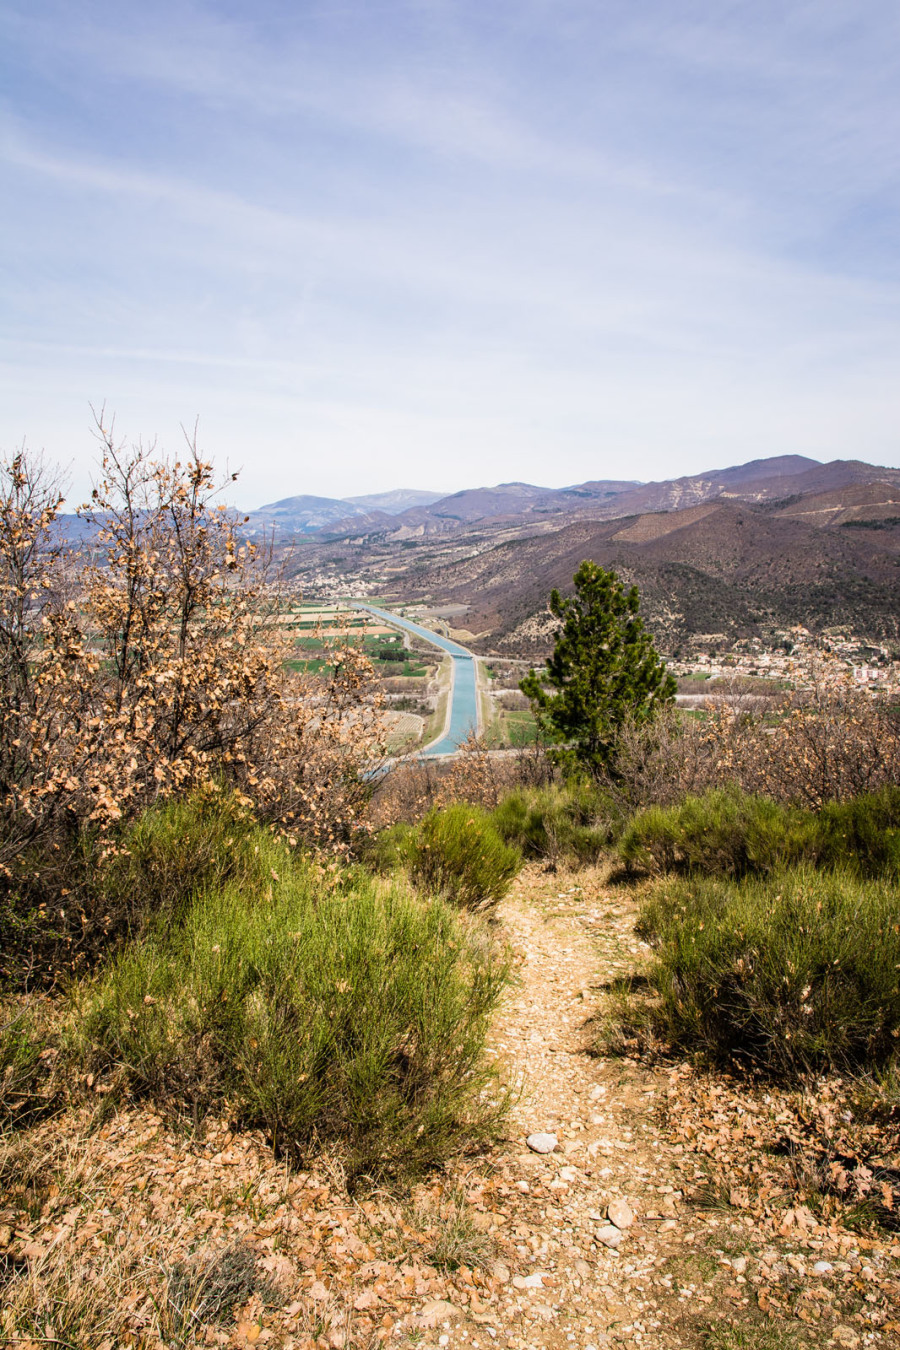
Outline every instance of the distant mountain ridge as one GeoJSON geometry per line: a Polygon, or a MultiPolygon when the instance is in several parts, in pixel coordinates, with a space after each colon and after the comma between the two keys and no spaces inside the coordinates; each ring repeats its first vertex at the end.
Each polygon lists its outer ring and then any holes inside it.
{"type": "Polygon", "coordinates": [[[727,499],[763,503],[814,492],[823,493],[875,481],[900,485],[900,471],[853,460],[839,460],[826,464],[797,454],[756,459],[745,464],[646,484],[635,480],[597,479],[556,489],[517,481],[466,489],[447,495],[408,489],[336,499],[302,495],[285,498],[249,513],[250,532],[275,526],[279,535],[315,533],[322,537],[384,540],[454,533],[478,527],[555,527],[561,518],[606,519],[647,512],[683,510],[712,500],[727,499]]]}
{"type": "Polygon", "coordinates": [[[412,489],[396,489],[387,492],[337,499],[304,494],[289,497],[264,505],[248,514],[251,533],[274,526],[280,533],[293,532],[304,534],[343,525],[358,517],[368,521],[373,512],[381,516],[388,517],[438,501],[444,494],[412,489]]]}

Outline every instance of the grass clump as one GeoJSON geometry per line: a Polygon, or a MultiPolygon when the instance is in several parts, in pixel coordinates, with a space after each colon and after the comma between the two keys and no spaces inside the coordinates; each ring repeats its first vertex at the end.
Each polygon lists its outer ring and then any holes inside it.
{"type": "Polygon", "coordinates": [[[57,1050],[50,1044],[45,1005],[38,1000],[20,1001],[0,1006],[0,1135],[12,1129],[31,1124],[54,1107],[57,1095],[52,1081],[57,1050]]]}
{"type": "Polygon", "coordinates": [[[745,794],[735,790],[713,790],[698,796],[689,796],[675,807],[652,806],[637,812],[623,832],[617,852],[627,872],[693,872],[740,877],[753,873],[768,873],[783,866],[815,858],[817,851],[817,826],[812,814],[762,797],[745,794]]]}
{"type": "Polygon", "coordinates": [[[428,1244],[428,1260],[439,1269],[453,1273],[464,1266],[471,1269],[484,1267],[496,1252],[496,1245],[492,1237],[477,1227],[464,1187],[454,1186],[444,1193],[438,1207],[432,1211],[421,1210],[413,1216],[418,1226],[424,1228],[428,1244]]]}
{"type": "Polygon", "coordinates": [[[642,907],[639,928],[657,944],[657,959],[650,978],[659,1000],[652,1015],[663,1036],[673,1047],[702,1052],[717,1062],[739,1061],[769,1073],[791,1075],[824,1068],[872,1069],[895,1062],[900,1048],[900,926],[897,922],[897,891],[886,881],[866,881],[846,873],[824,873],[797,867],[763,879],[730,880],[705,878],[657,883],[642,907]]]}
{"type": "Polygon", "coordinates": [[[275,1291],[271,1284],[260,1277],[256,1255],[245,1242],[238,1241],[219,1249],[209,1249],[165,1271],[166,1278],[164,1294],[159,1311],[161,1328],[168,1343],[183,1347],[194,1342],[198,1334],[207,1324],[232,1321],[235,1308],[244,1305],[252,1294],[259,1292],[271,1298],[275,1291]]]}
{"type": "Polygon", "coordinates": [[[508,977],[508,961],[477,924],[464,920],[439,900],[425,903],[396,881],[389,884],[354,871],[327,888],[315,863],[293,859],[261,834],[260,853],[275,848],[278,861],[265,886],[210,888],[196,894],[177,922],[157,924],[77,994],[68,1034],[71,1051],[91,1073],[102,1074],[123,1094],[147,1095],[196,1114],[228,1108],[247,1126],[263,1126],[286,1153],[301,1156],[323,1141],[341,1150],[350,1176],[413,1173],[493,1130],[505,1104],[482,1054],[488,1023],[508,977]]]}
{"type": "Polygon", "coordinates": [[[468,910],[485,911],[495,907],[507,892],[522,863],[520,851],[505,842],[496,828],[491,815],[482,807],[466,803],[458,803],[442,808],[433,808],[416,827],[400,823],[382,832],[374,845],[373,860],[382,872],[405,867],[415,885],[430,894],[439,895],[468,910]]]}
{"type": "Polygon", "coordinates": [[[586,782],[572,781],[533,789],[520,788],[504,798],[491,814],[492,823],[506,842],[517,847],[526,858],[543,860],[556,864],[564,861],[576,865],[595,863],[614,840],[617,830],[617,815],[608,798],[601,795],[594,786],[586,782]]]}

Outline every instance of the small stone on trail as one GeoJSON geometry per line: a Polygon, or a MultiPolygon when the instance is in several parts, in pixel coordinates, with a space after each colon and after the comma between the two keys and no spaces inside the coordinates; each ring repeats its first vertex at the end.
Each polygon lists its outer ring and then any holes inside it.
{"type": "Polygon", "coordinates": [[[608,1209],[608,1216],[611,1223],[621,1230],[626,1229],[632,1225],[635,1217],[631,1208],[624,1199],[618,1197],[609,1202],[608,1209]]]}
{"type": "Polygon", "coordinates": [[[539,1132],[531,1134],[527,1137],[526,1142],[527,1146],[533,1151],[540,1154],[547,1154],[553,1152],[558,1146],[558,1139],[555,1134],[543,1132],[539,1132]]]}
{"type": "Polygon", "coordinates": [[[492,1263],[491,1268],[491,1274],[503,1285],[509,1283],[511,1277],[509,1268],[503,1262],[498,1260],[492,1263]]]}
{"type": "Polygon", "coordinates": [[[526,1277],[515,1276],[513,1280],[514,1287],[518,1289],[538,1289],[543,1288],[545,1280],[550,1277],[542,1272],[536,1272],[526,1277]]]}
{"type": "Polygon", "coordinates": [[[616,1226],[609,1224],[597,1230],[596,1237],[598,1241],[611,1248],[617,1248],[621,1243],[623,1236],[623,1232],[616,1226]]]}
{"type": "Polygon", "coordinates": [[[821,1274],[825,1274],[829,1273],[834,1269],[831,1263],[823,1260],[815,1263],[813,1267],[814,1272],[821,1274]]]}

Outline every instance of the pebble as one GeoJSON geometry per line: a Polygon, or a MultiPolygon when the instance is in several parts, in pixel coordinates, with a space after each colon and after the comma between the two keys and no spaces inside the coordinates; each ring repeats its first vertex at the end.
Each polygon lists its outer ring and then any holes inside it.
{"type": "Polygon", "coordinates": [[[529,1149],[539,1154],[548,1154],[554,1151],[558,1146],[558,1137],[554,1134],[546,1132],[537,1132],[527,1136],[526,1143],[529,1149]]]}
{"type": "Polygon", "coordinates": [[[834,1268],[830,1262],[822,1260],[815,1263],[813,1267],[814,1272],[820,1274],[826,1274],[831,1273],[834,1268]]]}
{"type": "Polygon", "coordinates": [[[518,1289],[538,1289],[543,1288],[545,1279],[550,1278],[545,1272],[537,1272],[525,1277],[516,1276],[513,1280],[513,1286],[518,1289]]]}
{"type": "Polygon", "coordinates": [[[635,1216],[627,1201],[617,1196],[608,1204],[608,1218],[615,1227],[622,1230],[626,1229],[633,1224],[635,1216]]]}
{"type": "Polygon", "coordinates": [[[608,1247],[613,1248],[617,1248],[621,1243],[623,1236],[622,1230],[613,1224],[609,1224],[597,1230],[595,1238],[608,1247]]]}

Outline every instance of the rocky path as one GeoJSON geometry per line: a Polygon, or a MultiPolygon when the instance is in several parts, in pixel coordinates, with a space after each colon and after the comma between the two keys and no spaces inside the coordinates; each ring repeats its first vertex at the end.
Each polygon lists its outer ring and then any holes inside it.
{"type": "Polygon", "coordinates": [[[507,1147],[497,1164],[511,1184],[506,1229],[511,1230],[510,1257],[493,1265],[502,1282],[494,1339],[511,1347],[629,1344],[661,1347],[686,1343],[672,1325],[670,1257],[693,1239],[683,1217],[680,1157],[661,1137],[655,1115],[668,1078],[625,1061],[600,1058],[590,1052],[595,1037],[594,1014],[608,982],[639,967],[647,952],[633,934],[633,906],[604,889],[602,875],[582,872],[563,879],[535,869],[524,874],[501,916],[520,963],[520,982],[496,1026],[493,1050],[521,1073],[521,1096],[512,1118],[507,1147]],[[536,1134],[548,1135],[554,1151],[540,1155],[525,1141],[536,1134]]]}
{"type": "MultiPolygon", "coordinates": [[[[515,1350],[549,1347],[641,1346],[651,1350],[810,1350],[815,1347],[900,1347],[900,1239],[876,1238],[814,1217],[804,1203],[801,1159],[778,1172],[779,1130],[799,1142],[796,1127],[805,1116],[786,1095],[762,1087],[756,1095],[730,1080],[676,1064],[652,1068],[633,1059],[598,1055],[598,1020],[610,1003],[610,985],[620,977],[638,978],[651,953],[635,934],[636,903],[626,890],[610,887],[601,871],[551,875],[535,867],[524,870],[500,915],[520,962],[520,980],[495,1028],[493,1051],[521,1074],[522,1094],[494,1163],[495,1233],[505,1252],[492,1264],[494,1305],[482,1318],[494,1343],[515,1350]],[[534,1152],[535,1134],[549,1136],[552,1152],[534,1152]]],[[[469,1326],[445,1326],[439,1346],[485,1345],[469,1326]]]]}

